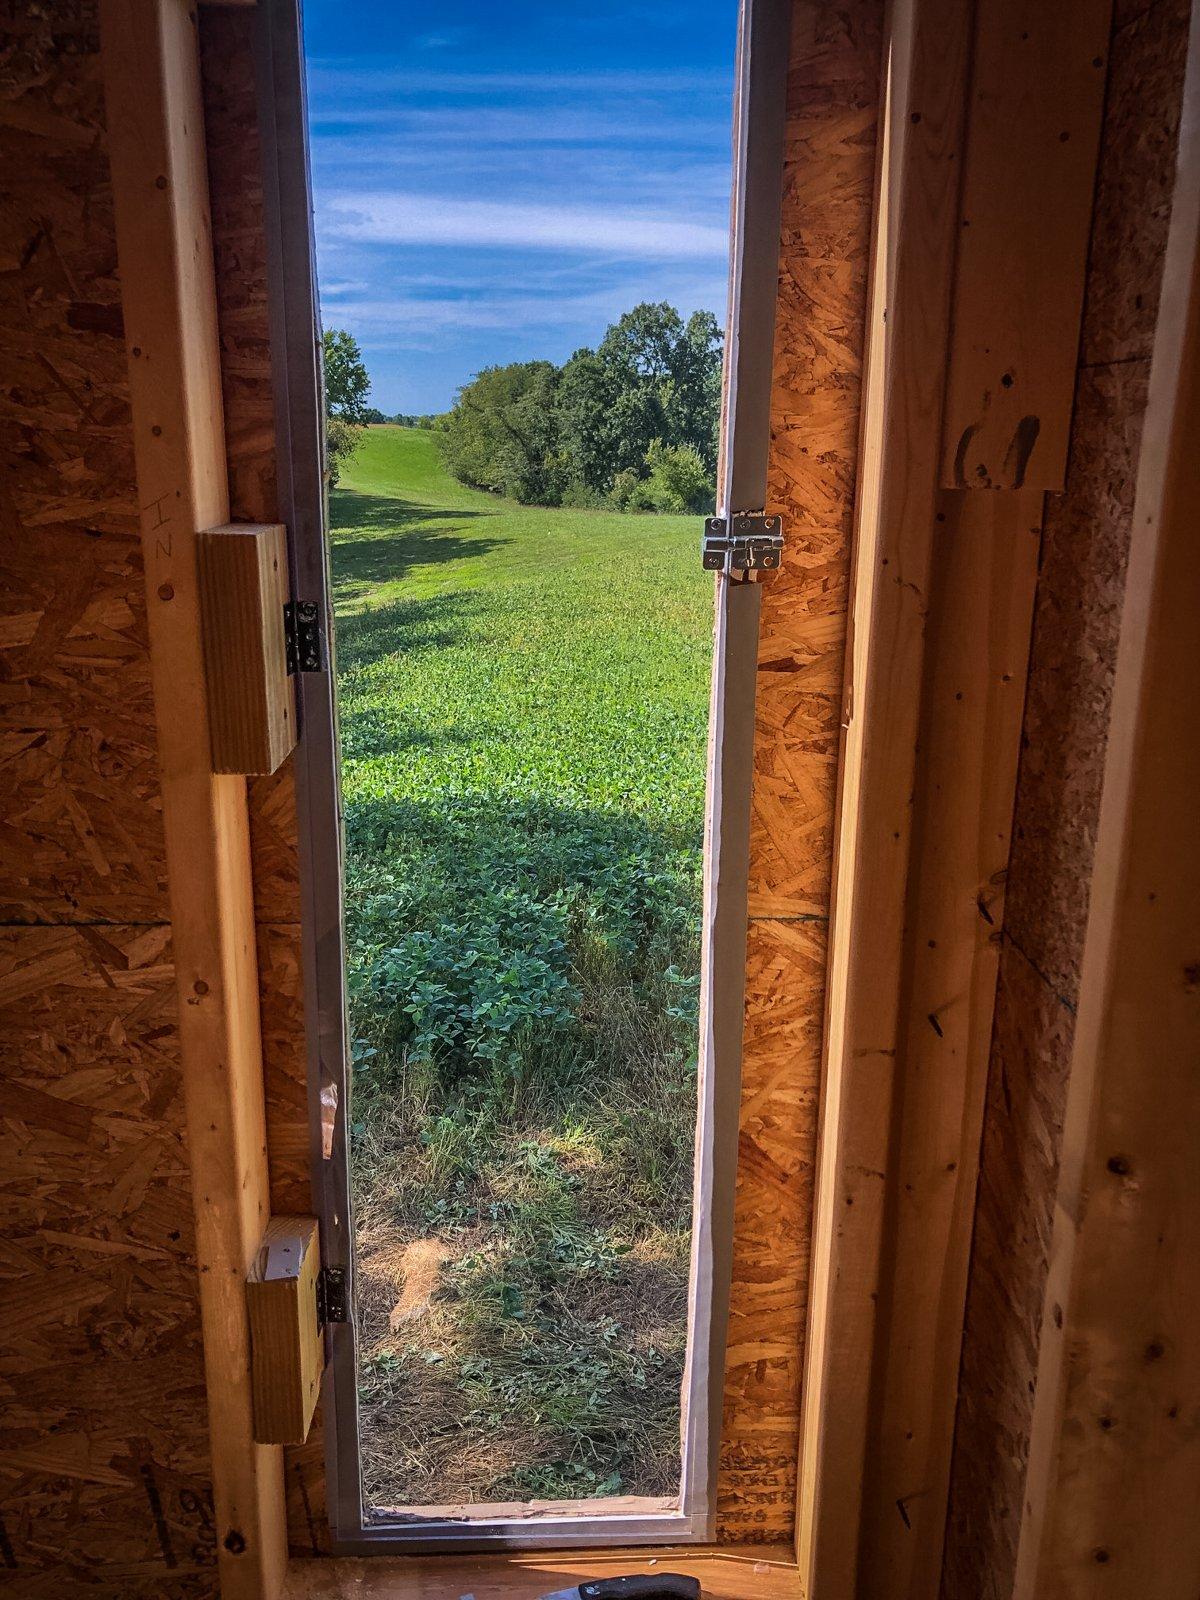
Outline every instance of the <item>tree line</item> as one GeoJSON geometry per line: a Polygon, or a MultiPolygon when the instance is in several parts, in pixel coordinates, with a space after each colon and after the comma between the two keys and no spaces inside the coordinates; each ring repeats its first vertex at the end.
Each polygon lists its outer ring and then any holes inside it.
{"type": "Polygon", "coordinates": [[[713,505],[721,390],[722,333],[713,314],[695,311],[685,322],[676,309],[664,302],[640,304],[609,327],[596,349],[581,348],[561,367],[544,360],[486,368],[463,387],[436,433],[443,464],[460,481],[528,504],[613,507],[620,510],[703,511],[713,505]]]}
{"type": "Polygon", "coordinates": [[[342,329],[324,333],[328,481],[337,483],[339,467],[356,447],[363,425],[382,422],[433,429],[444,466],[460,482],[528,504],[615,508],[624,511],[703,512],[713,505],[721,398],[722,332],[712,313],[697,311],[685,320],[673,306],[664,302],[639,304],[609,327],[596,349],[579,348],[562,367],[543,360],[487,367],[459,390],[452,409],[443,416],[388,415],[366,403],[371,384],[356,341],[342,329]]]}

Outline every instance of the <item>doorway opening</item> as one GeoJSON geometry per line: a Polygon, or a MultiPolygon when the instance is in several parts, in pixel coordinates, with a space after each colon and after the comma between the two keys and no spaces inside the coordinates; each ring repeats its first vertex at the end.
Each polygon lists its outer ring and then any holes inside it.
{"type": "MultiPolygon", "coordinates": [[[[722,380],[722,327],[729,258],[729,145],[737,15],[733,0],[715,0],[702,27],[693,8],[586,19],[475,16],[423,43],[413,16],[308,6],[306,47],[325,360],[331,697],[340,736],[343,914],[314,945],[320,1018],[322,1240],[326,1260],[352,1267],[352,1315],[331,1337],[334,1386],[325,1403],[338,1542],[629,1542],[710,1537],[732,1196],[741,997],[713,1006],[713,986],[739,987],[744,966],[744,886],[716,908],[715,865],[729,749],[720,730],[727,638],[752,695],[754,606],[726,607],[728,576],[718,579],[715,659],[712,575],[697,538],[718,488],[762,505],[721,424],[752,353],[769,377],[770,320],[761,316],[722,380]],[[350,1021],[343,1070],[330,1065],[342,1013],[350,1021]]],[[[783,103],[779,40],[759,54],[783,103]]],[[[279,271],[296,212],[282,197],[279,271]]],[[[738,103],[746,101],[744,4],[738,103]]],[[[733,130],[743,160],[746,117],[733,130]]]]}

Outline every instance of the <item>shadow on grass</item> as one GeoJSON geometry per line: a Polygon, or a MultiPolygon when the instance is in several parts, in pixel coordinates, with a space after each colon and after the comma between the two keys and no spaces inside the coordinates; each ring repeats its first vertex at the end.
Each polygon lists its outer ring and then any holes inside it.
{"type": "Polygon", "coordinates": [[[366,586],[403,579],[416,569],[487,555],[509,540],[439,530],[444,523],[459,524],[495,514],[488,511],[432,507],[416,502],[388,496],[373,496],[340,489],[331,496],[331,521],[334,534],[333,561],[336,600],[357,600],[366,586]]]}
{"type": "Polygon", "coordinates": [[[474,608],[470,596],[450,592],[421,599],[396,599],[367,607],[360,611],[335,617],[338,673],[365,666],[389,656],[402,656],[408,652],[429,648],[447,648],[462,641],[466,618],[474,608]]]}

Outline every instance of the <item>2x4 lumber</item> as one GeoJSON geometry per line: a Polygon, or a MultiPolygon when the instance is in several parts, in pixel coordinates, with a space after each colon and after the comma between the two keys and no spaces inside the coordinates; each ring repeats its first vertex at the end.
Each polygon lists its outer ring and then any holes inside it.
{"type": "Polygon", "coordinates": [[[941,496],[925,633],[925,665],[899,1035],[878,1327],[872,1381],[875,1389],[864,1493],[860,1593],[882,1596],[935,1597],[940,1575],[985,1095],[1037,572],[1043,495],[1029,490],[988,495],[958,491],[941,496]]]}
{"type": "Polygon", "coordinates": [[[324,1359],[323,1340],[317,1305],[318,1276],[320,1271],[318,1228],[315,1217],[272,1217],[246,1280],[251,1338],[255,1436],[260,1443],[302,1444],[307,1436],[317,1402],[324,1359]]]}
{"type": "Polygon", "coordinates": [[[847,669],[848,715],[842,753],[826,1022],[826,1053],[812,1248],[812,1283],[800,1446],[796,1552],[805,1593],[826,1600],[850,1600],[857,1594],[866,1471],[872,1436],[872,1386],[883,1256],[894,1076],[901,1033],[904,935],[927,600],[939,495],[940,428],[970,30],[970,12],[955,0],[899,0],[891,11],[885,49],[884,105],[847,669]]]}
{"type": "Polygon", "coordinates": [[[101,40],[147,594],[189,1153],[192,1173],[219,1569],[223,1600],[255,1600],[278,1593],[286,1565],[282,1453],[254,1441],[245,1281],[269,1215],[260,1034],[245,781],[211,772],[196,550],[197,531],[226,522],[228,509],[213,271],[195,17],[183,0],[101,0],[101,40]]]}
{"type": "Polygon", "coordinates": [[[296,728],[293,680],[288,676],[284,616],[288,595],[286,531],[281,524],[227,524],[198,534],[197,553],[213,772],[264,776],[275,772],[295,744],[296,728]]]}
{"type": "Polygon", "coordinates": [[[1106,1593],[1189,1600],[1200,1588],[1196,1501],[1200,1486],[1200,1437],[1193,1422],[1200,1408],[1200,1164],[1196,1155],[1200,1128],[1200,986],[1195,908],[1200,904],[1200,838],[1195,823],[1200,781],[1200,716],[1194,689],[1197,617],[1200,613],[1200,455],[1195,448],[1200,425],[1200,6],[1193,10],[1177,179],[1141,452],[1050,1252],[1042,1315],[1014,1600],[1081,1600],[1106,1593]]]}
{"type": "Polygon", "coordinates": [[[976,0],[975,34],[944,424],[942,484],[950,488],[1063,490],[1065,481],[1094,178],[1102,114],[1111,0],[976,0]]]}

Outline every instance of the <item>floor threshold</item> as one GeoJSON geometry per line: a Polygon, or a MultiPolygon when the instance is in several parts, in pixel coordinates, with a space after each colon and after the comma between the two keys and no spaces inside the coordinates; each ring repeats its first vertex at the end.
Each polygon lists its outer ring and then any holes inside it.
{"type": "Polygon", "coordinates": [[[799,1577],[790,1547],[784,1545],[740,1546],[617,1551],[527,1552],[493,1554],[292,1560],[283,1600],[534,1600],[589,1579],[672,1570],[700,1578],[704,1600],[801,1600],[799,1577]]]}

